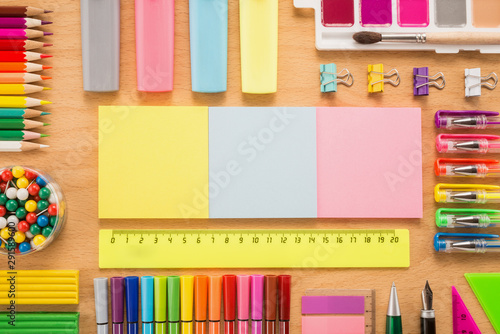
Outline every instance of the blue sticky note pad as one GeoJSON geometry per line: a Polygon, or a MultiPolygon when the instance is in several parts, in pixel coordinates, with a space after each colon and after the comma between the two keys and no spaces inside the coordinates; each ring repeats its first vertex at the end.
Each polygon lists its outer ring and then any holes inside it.
{"type": "Polygon", "coordinates": [[[317,217],[316,130],[316,108],[307,108],[216,107],[209,109],[209,218],[295,218],[317,217]]]}
{"type": "Polygon", "coordinates": [[[227,88],[227,50],[228,28],[228,0],[189,0],[190,32],[191,62],[191,67],[192,89],[195,92],[210,93],[225,92],[227,88]]]}

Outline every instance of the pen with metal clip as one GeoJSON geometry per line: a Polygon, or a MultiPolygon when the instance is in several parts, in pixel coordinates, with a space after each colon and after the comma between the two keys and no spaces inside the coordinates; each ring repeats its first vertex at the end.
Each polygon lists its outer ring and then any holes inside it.
{"type": "Polygon", "coordinates": [[[498,128],[500,127],[500,120],[499,113],[490,111],[466,110],[439,110],[435,115],[435,123],[437,128],[452,129],[475,129],[498,128]]]}
{"type": "Polygon", "coordinates": [[[437,233],[434,238],[434,247],[437,252],[454,253],[459,252],[466,253],[475,253],[496,252],[500,252],[500,244],[499,235],[491,234],[460,233],[459,233],[437,233]]]}
{"type": "Polygon", "coordinates": [[[496,153],[500,152],[500,136],[492,135],[470,134],[439,134],[436,139],[436,147],[439,153],[472,153],[477,154],[496,153]]]}
{"type": "Polygon", "coordinates": [[[439,203],[460,203],[464,204],[471,203],[481,204],[488,203],[500,203],[500,186],[475,184],[439,184],[435,186],[435,200],[439,203]]]}
{"type": "Polygon", "coordinates": [[[481,228],[494,227],[500,224],[500,210],[482,209],[477,209],[459,208],[455,209],[451,208],[439,208],[436,213],[436,225],[441,228],[481,228]]]}
{"type": "Polygon", "coordinates": [[[436,160],[435,165],[435,172],[437,176],[464,177],[476,178],[495,177],[500,177],[500,161],[489,159],[447,159],[441,158],[436,160]]]}

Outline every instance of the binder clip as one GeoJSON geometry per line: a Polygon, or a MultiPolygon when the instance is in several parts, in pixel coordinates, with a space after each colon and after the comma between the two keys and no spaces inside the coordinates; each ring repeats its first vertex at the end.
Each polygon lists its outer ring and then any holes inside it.
{"type": "Polygon", "coordinates": [[[498,82],[498,77],[496,73],[492,72],[485,77],[481,76],[481,68],[474,68],[472,69],[465,69],[465,96],[468,97],[481,96],[481,89],[483,86],[491,90],[495,88],[498,82]],[[493,80],[493,83],[489,82],[489,80],[493,80]]]}
{"type": "Polygon", "coordinates": [[[337,92],[337,85],[341,84],[345,85],[349,87],[353,85],[354,81],[352,74],[345,68],[339,73],[337,73],[337,68],[336,64],[332,63],[333,64],[320,65],[320,74],[321,88],[321,92],[337,92]]]}
{"type": "Polygon", "coordinates": [[[429,87],[432,86],[437,88],[441,90],[445,87],[446,81],[445,83],[445,78],[443,72],[439,72],[432,76],[429,76],[429,71],[428,67],[422,67],[413,69],[414,83],[414,96],[425,96],[429,95],[429,87]],[[439,83],[438,80],[442,80],[439,83]]]}
{"type": "Polygon", "coordinates": [[[377,64],[373,65],[368,65],[368,92],[372,93],[377,92],[384,92],[384,83],[388,83],[396,87],[400,84],[400,77],[399,72],[395,69],[391,69],[388,73],[384,73],[383,64],[377,64]],[[395,76],[397,77],[394,80],[389,78],[395,76]]]}

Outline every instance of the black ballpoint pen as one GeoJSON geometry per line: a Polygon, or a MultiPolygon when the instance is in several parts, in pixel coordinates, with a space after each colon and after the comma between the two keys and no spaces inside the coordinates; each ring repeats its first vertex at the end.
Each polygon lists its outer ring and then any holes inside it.
{"type": "Polygon", "coordinates": [[[428,280],[422,292],[422,301],[423,307],[421,311],[421,334],[436,334],[435,316],[435,312],[432,308],[433,298],[433,293],[429,285],[428,280]]]}

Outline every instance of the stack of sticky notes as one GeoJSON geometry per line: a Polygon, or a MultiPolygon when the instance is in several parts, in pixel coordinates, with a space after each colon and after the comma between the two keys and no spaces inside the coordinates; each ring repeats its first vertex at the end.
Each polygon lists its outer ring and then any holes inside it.
{"type": "Polygon", "coordinates": [[[0,271],[0,304],[10,304],[12,300],[17,304],[79,304],[79,270],[20,270],[18,271],[0,271]]]}
{"type": "Polygon", "coordinates": [[[15,312],[15,316],[8,312],[0,312],[0,332],[3,333],[26,334],[41,333],[62,334],[79,334],[79,312],[60,312],[56,313],[48,312],[15,312]]]}

